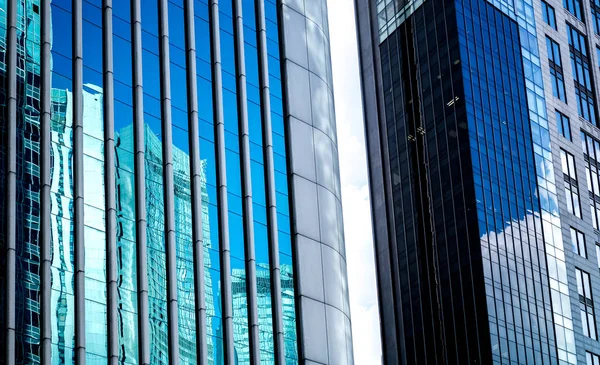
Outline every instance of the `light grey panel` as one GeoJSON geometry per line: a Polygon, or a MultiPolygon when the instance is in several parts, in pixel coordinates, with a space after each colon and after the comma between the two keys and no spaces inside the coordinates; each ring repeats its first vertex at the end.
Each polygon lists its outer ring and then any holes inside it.
{"type": "Polygon", "coordinates": [[[325,302],[333,306],[343,312],[344,303],[343,288],[343,281],[341,267],[341,257],[335,250],[327,246],[321,245],[322,253],[323,271],[323,275],[325,291],[325,302]]]}
{"type": "Polygon", "coordinates": [[[317,185],[313,182],[302,178],[298,176],[293,176],[293,185],[294,193],[299,197],[303,197],[302,199],[298,199],[294,204],[294,214],[296,226],[296,233],[300,234],[320,242],[319,221],[317,195],[317,185]]]}
{"type": "Polygon", "coordinates": [[[354,361],[352,351],[352,333],[350,319],[347,317],[345,317],[345,335],[347,352],[346,357],[347,355],[347,364],[349,365],[353,365],[354,361]]]}
{"type": "Polygon", "coordinates": [[[310,85],[312,117],[313,126],[321,131],[331,139],[333,132],[330,110],[330,99],[329,90],[326,83],[318,76],[311,72],[310,77],[310,85]]]}
{"type": "Polygon", "coordinates": [[[288,113],[293,116],[309,124],[312,124],[311,109],[309,104],[310,100],[310,92],[309,71],[292,62],[287,62],[286,67],[287,73],[286,78],[291,85],[288,89],[287,102],[288,113]]]}
{"type": "Polygon", "coordinates": [[[336,210],[338,221],[337,219],[338,227],[337,232],[338,236],[337,240],[343,244],[339,244],[339,253],[345,261],[346,257],[346,250],[344,242],[345,242],[343,228],[344,230],[343,223],[343,212],[341,202],[339,199],[336,199],[336,210]]]}
{"type": "Polygon", "coordinates": [[[308,49],[308,61],[310,71],[326,80],[327,78],[327,72],[326,63],[327,63],[325,50],[326,42],[325,36],[321,28],[314,22],[307,19],[306,24],[307,42],[310,46],[308,49]]]}
{"type": "Polygon", "coordinates": [[[343,231],[335,117],[333,101],[326,0],[280,0],[279,15],[284,31],[282,41],[282,65],[285,114],[291,155],[289,167],[291,178],[290,189],[295,267],[299,282],[296,295],[298,301],[299,347],[301,362],[311,361],[324,364],[352,364],[352,344],[347,339],[346,333],[350,326],[343,231]],[[327,308],[326,323],[327,331],[323,331],[322,324],[312,323],[319,314],[317,302],[327,308]],[[314,245],[319,245],[322,257],[309,263],[305,261],[310,252],[315,250],[314,245]],[[324,284],[314,284],[318,280],[319,270],[324,284]]]}
{"type": "Polygon", "coordinates": [[[346,349],[346,322],[348,318],[338,309],[328,305],[326,305],[327,329],[327,341],[329,350],[329,365],[344,365],[349,363],[348,358],[348,352],[343,350],[346,349]],[[336,352],[331,350],[336,349],[336,352]]]}
{"type": "Polygon", "coordinates": [[[303,358],[319,362],[324,364],[328,364],[328,337],[325,304],[306,297],[300,297],[300,310],[302,314],[300,319],[303,330],[301,340],[304,345],[304,349],[303,358]]]}
{"type": "Polygon", "coordinates": [[[320,301],[324,302],[324,286],[322,262],[321,247],[322,245],[318,242],[299,235],[296,242],[297,247],[298,285],[299,290],[305,295],[320,301]]]}
{"type": "Polygon", "coordinates": [[[318,183],[331,191],[335,191],[334,186],[335,182],[334,173],[335,175],[333,160],[332,147],[332,143],[331,139],[318,129],[314,129],[315,158],[316,162],[317,178],[317,183],[318,183]]]}
{"type": "Polygon", "coordinates": [[[324,29],[323,24],[324,18],[328,17],[327,16],[326,9],[323,8],[323,0],[305,0],[305,13],[307,18],[313,22],[317,24],[316,25],[322,29],[324,29]]]}
{"type": "MultiPolygon", "coordinates": [[[[304,14],[305,8],[305,0],[283,0],[280,2],[286,6],[283,7],[288,7],[292,9],[300,14],[304,14]]],[[[284,17],[286,13],[284,10],[284,17]]],[[[284,22],[287,23],[287,20],[284,22]]]]}
{"type": "MultiPolygon", "coordinates": [[[[331,191],[321,186],[318,186],[319,222],[321,234],[321,242],[327,245],[336,251],[336,253],[339,257],[339,248],[340,244],[338,230],[338,224],[337,220],[338,218],[336,204],[336,198],[331,191]]],[[[324,262],[328,262],[326,259],[324,262]]],[[[342,308],[340,305],[338,308],[342,308]]]]}
{"type": "Polygon", "coordinates": [[[291,151],[290,162],[294,173],[312,181],[316,181],[315,160],[314,152],[313,129],[311,126],[291,116],[289,120],[290,128],[290,138],[298,142],[291,144],[291,151]]]}
{"type": "Polygon", "coordinates": [[[283,36],[286,43],[295,45],[295,47],[289,51],[288,59],[305,68],[309,67],[308,66],[307,48],[306,27],[305,18],[299,13],[283,5],[283,16],[285,20],[283,24],[283,36]]]}

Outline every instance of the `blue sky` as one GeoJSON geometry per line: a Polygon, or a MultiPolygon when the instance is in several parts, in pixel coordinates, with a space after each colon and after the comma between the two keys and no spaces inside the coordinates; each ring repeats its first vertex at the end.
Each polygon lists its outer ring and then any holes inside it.
{"type": "Polygon", "coordinates": [[[353,334],[355,364],[381,364],[381,353],[377,299],[368,184],[364,138],[364,129],[357,52],[355,18],[353,0],[328,0],[330,38],[339,152],[347,261],[353,334]]]}

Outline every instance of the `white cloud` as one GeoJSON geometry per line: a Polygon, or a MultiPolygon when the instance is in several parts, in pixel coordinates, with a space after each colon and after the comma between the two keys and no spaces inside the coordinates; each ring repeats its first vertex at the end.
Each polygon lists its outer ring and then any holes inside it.
{"type": "Polygon", "coordinates": [[[355,21],[353,0],[328,0],[329,22],[338,140],[346,245],[355,364],[381,364],[381,353],[379,319],[374,261],[369,195],[364,137],[364,130],[357,50],[355,21]]]}

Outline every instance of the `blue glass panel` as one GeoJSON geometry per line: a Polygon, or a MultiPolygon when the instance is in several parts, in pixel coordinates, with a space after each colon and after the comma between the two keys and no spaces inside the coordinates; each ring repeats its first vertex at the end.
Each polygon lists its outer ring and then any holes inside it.
{"type": "Polygon", "coordinates": [[[150,334],[150,363],[164,365],[168,364],[168,344],[166,262],[164,227],[164,204],[162,146],[162,137],[160,105],[160,83],[157,76],[160,72],[158,53],[158,9],[156,1],[142,0],[142,55],[144,94],[144,126],[146,190],[147,228],[147,258],[150,334]]]}
{"type": "Polygon", "coordinates": [[[74,303],[73,299],[74,289],[73,285],[74,279],[73,212],[73,194],[72,125],[73,121],[71,112],[72,104],[72,56],[71,1],[53,1],[51,5],[52,29],[52,45],[51,50],[52,60],[51,119],[51,157],[52,161],[51,178],[51,192],[52,272],[51,313],[57,313],[51,320],[52,330],[52,364],[74,364],[74,303]]]}
{"type": "Polygon", "coordinates": [[[104,129],[102,63],[103,48],[102,43],[102,10],[88,1],[83,1],[83,23],[82,27],[83,41],[83,110],[84,141],[83,145],[84,163],[84,232],[86,269],[85,273],[86,341],[86,357],[88,362],[101,361],[107,361],[106,284],[105,269],[106,265],[104,204],[105,200],[104,175],[104,129]]]}

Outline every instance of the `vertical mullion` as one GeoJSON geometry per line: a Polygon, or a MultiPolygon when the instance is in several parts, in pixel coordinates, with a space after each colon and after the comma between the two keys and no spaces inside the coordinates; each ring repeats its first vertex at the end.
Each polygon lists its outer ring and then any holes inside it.
{"type": "Polygon", "coordinates": [[[285,364],[284,338],[282,308],[281,280],[280,275],[279,248],[275,185],[273,147],[271,116],[267,45],[264,0],[256,0],[256,20],[259,67],[259,79],[260,87],[263,141],[263,150],[265,169],[265,178],[269,248],[272,306],[275,355],[275,364],[280,365],[285,364]]]}
{"type": "Polygon", "coordinates": [[[197,360],[200,365],[207,365],[208,361],[207,356],[208,349],[207,342],[207,334],[204,269],[204,243],[201,198],[201,176],[198,115],[198,105],[196,53],[196,47],[194,17],[194,0],[185,0],[184,7],[186,54],[186,64],[188,115],[188,129],[190,160],[191,190],[192,225],[193,253],[195,286],[196,340],[196,348],[197,360]]]}
{"type": "Polygon", "coordinates": [[[7,102],[7,139],[6,143],[7,149],[7,179],[5,195],[6,209],[5,216],[6,220],[6,288],[5,327],[6,354],[6,365],[14,365],[16,360],[16,252],[16,209],[17,143],[17,36],[17,0],[9,0],[7,6],[7,89],[8,93],[7,102]]]}
{"type": "Polygon", "coordinates": [[[175,365],[179,364],[178,318],[176,260],[176,246],[174,210],[174,187],[172,141],[172,121],[170,79],[170,61],[168,19],[168,0],[159,0],[159,39],[161,99],[162,150],[163,156],[164,201],[165,237],[167,264],[167,296],[169,363],[175,365]]]}
{"type": "Polygon", "coordinates": [[[84,212],[83,159],[83,109],[82,72],[83,68],[82,51],[82,0],[73,0],[72,16],[73,28],[73,42],[72,46],[73,58],[73,91],[72,95],[73,107],[73,150],[74,222],[75,284],[75,362],[78,365],[84,365],[86,360],[85,343],[85,263],[84,240],[84,212]]]}
{"type": "Polygon", "coordinates": [[[257,297],[257,288],[254,227],[252,190],[250,160],[250,148],[248,118],[245,59],[244,44],[244,28],[242,10],[242,0],[233,0],[233,13],[236,77],[239,135],[240,161],[241,168],[243,211],[244,243],[245,248],[246,286],[248,309],[249,342],[250,346],[250,364],[260,364],[260,346],[258,320],[257,297]]]}
{"type": "Polygon", "coordinates": [[[139,365],[150,365],[149,336],[149,326],[147,260],[147,229],[145,183],[145,156],[144,133],[143,98],[142,55],[141,5],[139,0],[131,0],[132,51],[133,83],[134,141],[134,168],[135,190],[136,218],[137,271],[138,299],[138,311],[139,365]]]}
{"type": "Polygon", "coordinates": [[[209,7],[209,13],[211,37],[211,59],[212,67],[214,112],[215,146],[217,177],[217,192],[219,225],[220,247],[221,275],[222,305],[223,336],[224,346],[224,363],[228,365],[234,363],[233,319],[231,279],[231,266],[228,215],[228,205],[226,171],[224,113],[223,115],[222,72],[220,41],[219,8],[218,0],[210,0],[209,7]]]}
{"type": "Polygon", "coordinates": [[[51,160],[50,156],[51,146],[51,23],[50,1],[42,1],[41,8],[42,43],[41,48],[41,100],[42,110],[40,122],[41,132],[40,145],[41,167],[41,241],[41,265],[40,269],[41,287],[41,364],[50,364],[52,354],[51,311],[51,279],[52,251],[51,246],[52,242],[51,229],[51,160]]]}
{"type": "Polygon", "coordinates": [[[111,335],[119,330],[117,313],[118,309],[117,259],[116,198],[115,173],[115,151],[114,128],[114,80],[113,43],[112,0],[103,0],[102,6],[103,16],[102,22],[103,48],[103,92],[104,124],[104,157],[106,226],[106,274],[107,296],[107,337],[108,364],[114,365],[118,364],[119,351],[118,346],[119,336],[111,335]]]}

